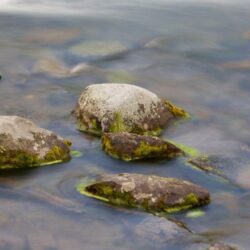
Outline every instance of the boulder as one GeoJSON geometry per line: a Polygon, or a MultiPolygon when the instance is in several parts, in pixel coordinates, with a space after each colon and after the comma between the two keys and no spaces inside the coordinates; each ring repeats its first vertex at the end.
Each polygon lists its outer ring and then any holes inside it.
{"type": "Polygon", "coordinates": [[[17,116],[0,116],[0,169],[9,169],[16,168],[31,167],[43,165],[47,165],[60,162],[70,160],[70,151],[69,147],[71,144],[70,142],[58,136],[52,132],[41,128],[36,125],[31,121],[17,116]]]}
{"type": "Polygon", "coordinates": [[[178,156],[183,156],[184,152],[177,147],[171,143],[163,140],[157,137],[151,136],[141,135],[130,133],[124,132],[119,133],[104,133],[102,137],[102,146],[104,151],[108,154],[115,158],[121,159],[127,161],[142,159],[151,158],[161,158],[170,159],[174,158],[178,156]]]}
{"type": "Polygon", "coordinates": [[[187,113],[182,109],[177,107],[168,101],[160,99],[157,95],[147,90],[137,86],[127,84],[108,83],[96,84],[88,86],[82,93],[73,112],[77,120],[78,129],[80,130],[99,135],[105,132],[127,132],[140,134],[159,135],[161,131],[169,122],[173,117],[186,117],[187,113]]]}
{"type": "Polygon", "coordinates": [[[139,174],[132,174],[124,173],[122,174],[112,174],[101,176],[99,180],[89,185],[83,184],[79,184],[77,188],[79,192],[85,195],[97,198],[111,204],[137,208],[139,208],[153,212],[174,212],[207,204],[210,202],[210,195],[208,191],[201,187],[186,181],[184,181],[172,178],[166,178],[155,176],[151,176],[139,174]]]}

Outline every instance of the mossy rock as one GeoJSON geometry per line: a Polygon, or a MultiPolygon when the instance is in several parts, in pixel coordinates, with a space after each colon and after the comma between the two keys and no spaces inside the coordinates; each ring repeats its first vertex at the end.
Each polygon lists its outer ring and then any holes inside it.
{"type": "Polygon", "coordinates": [[[100,135],[104,132],[127,132],[140,134],[159,135],[164,127],[169,124],[170,120],[176,117],[187,117],[188,115],[184,110],[165,100],[161,99],[153,93],[140,87],[134,85],[113,83],[106,83],[102,84],[89,85],[82,93],[74,110],[73,113],[76,117],[79,130],[85,131],[91,133],[100,135]]]}
{"type": "Polygon", "coordinates": [[[140,135],[131,133],[123,132],[118,133],[104,133],[102,137],[102,146],[104,151],[108,154],[115,158],[120,159],[127,161],[143,159],[150,158],[159,158],[172,159],[179,156],[183,156],[184,152],[180,149],[171,143],[163,140],[157,137],[152,136],[140,135]]]}
{"type": "Polygon", "coordinates": [[[36,125],[31,121],[17,116],[0,116],[0,169],[4,169],[25,168],[37,166],[46,165],[62,162],[70,159],[70,147],[71,143],[56,135],[52,132],[41,128],[36,125]]]}
{"type": "Polygon", "coordinates": [[[104,175],[96,182],[86,186],[85,184],[79,184],[77,188],[79,192],[85,195],[100,199],[114,205],[125,206],[135,208],[139,208],[147,210],[151,212],[174,212],[204,205],[210,203],[210,195],[208,191],[201,187],[186,181],[184,181],[172,178],[166,178],[155,176],[151,176],[139,174],[132,174],[124,173],[122,174],[116,174],[104,175]]]}

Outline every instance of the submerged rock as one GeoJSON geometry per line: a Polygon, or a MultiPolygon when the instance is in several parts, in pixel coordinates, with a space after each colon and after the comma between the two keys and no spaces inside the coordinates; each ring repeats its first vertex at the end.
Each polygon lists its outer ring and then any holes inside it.
{"type": "Polygon", "coordinates": [[[189,236],[190,232],[186,229],[182,227],[181,227],[174,222],[166,219],[167,218],[163,218],[154,216],[149,216],[136,225],[135,225],[134,229],[134,233],[136,237],[141,237],[148,244],[149,242],[153,242],[153,244],[176,243],[177,241],[189,236]]]}
{"type": "Polygon", "coordinates": [[[118,42],[114,42],[96,41],[88,41],[73,46],[73,47],[70,48],[70,52],[75,55],[79,56],[94,57],[101,57],[110,56],[116,54],[125,52],[127,50],[125,46],[118,42]]]}
{"type": "Polygon", "coordinates": [[[79,130],[85,131],[99,135],[103,132],[128,132],[140,134],[146,134],[159,135],[163,127],[167,125],[172,118],[182,116],[182,117],[188,115],[184,110],[175,106],[169,102],[161,99],[153,93],[147,90],[137,86],[127,84],[107,83],[102,84],[97,84],[88,86],[81,95],[74,111],[73,112],[77,120],[79,130]]]}
{"type": "Polygon", "coordinates": [[[102,137],[102,146],[104,151],[113,157],[127,161],[142,159],[149,158],[165,158],[170,159],[174,158],[178,156],[184,155],[183,151],[169,142],[163,140],[157,137],[142,135],[134,134],[132,133],[122,132],[120,133],[104,133],[102,137]]]}
{"type": "Polygon", "coordinates": [[[0,116],[0,169],[8,169],[17,168],[38,166],[43,165],[47,165],[60,162],[65,161],[70,159],[70,151],[69,147],[71,143],[56,135],[52,132],[41,128],[35,125],[32,121],[16,116],[0,116]]]}
{"type": "Polygon", "coordinates": [[[215,244],[211,246],[208,250],[237,250],[237,248],[227,245],[226,245],[222,243],[215,243],[215,244]]]}
{"type": "Polygon", "coordinates": [[[141,208],[153,212],[155,211],[174,212],[207,204],[210,202],[210,197],[209,192],[201,187],[186,181],[184,181],[172,178],[166,178],[155,176],[150,176],[139,174],[132,174],[125,173],[121,174],[105,175],[100,178],[100,180],[87,186],[82,184],[78,185],[78,191],[82,194],[100,199],[115,205],[120,205],[124,206],[141,208]]]}
{"type": "Polygon", "coordinates": [[[188,159],[188,163],[189,163],[202,170],[209,173],[215,174],[220,176],[224,176],[223,171],[222,173],[220,165],[223,164],[222,159],[216,156],[211,156],[199,155],[199,156],[188,159]]]}

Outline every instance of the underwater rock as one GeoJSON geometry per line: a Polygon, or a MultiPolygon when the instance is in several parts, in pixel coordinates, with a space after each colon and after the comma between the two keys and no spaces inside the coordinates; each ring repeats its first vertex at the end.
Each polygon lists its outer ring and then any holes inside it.
{"type": "Polygon", "coordinates": [[[220,157],[215,156],[211,156],[199,155],[199,156],[188,159],[188,163],[189,163],[202,170],[209,173],[215,174],[221,176],[223,176],[223,172],[219,169],[221,169],[220,165],[223,164],[222,159],[220,159],[220,157]]]}
{"type": "Polygon", "coordinates": [[[126,47],[120,43],[118,42],[114,42],[96,41],[88,41],[75,45],[70,48],[70,52],[75,55],[79,56],[88,57],[101,57],[110,56],[116,54],[122,53],[126,51],[126,47]]]}
{"type": "Polygon", "coordinates": [[[184,152],[169,142],[163,140],[157,137],[151,136],[141,135],[130,133],[124,132],[119,133],[104,133],[102,137],[102,146],[104,151],[108,154],[115,158],[121,159],[127,161],[142,159],[151,158],[162,158],[171,159],[179,156],[184,155],[184,152]]]}
{"type": "Polygon", "coordinates": [[[237,250],[237,248],[227,245],[226,245],[222,243],[215,243],[215,244],[211,246],[208,250],[237,250]]]}
{"type": "Polygon", "coordinates": [[[250,60],[244,60],[240,61],[233,61],[224,63],[219,66],[222,68],[232,70],[236,70],[249,71],[250,69],[250,60]]]}
{"type": "Polygon", "coordinates": [[[153,242],[159,244],[161,244],[173,242],[173,243],[178,241],[179,240],[184,237],[188,237],[190,233],[189,232],[189,231],[173,222],[165,218],[158,217],[154,216],[149,216],[149,217],[143,220],[134,227],[134,234],[138,237],[142,237],[144,241],[145,240],[149,242],[153,242]]]}
{"type": "Polygon", "coordinates": [[[89,185],[79,184],[77,188],[79,192],[85,195],[97,198],[111,204],[144,209],[153,212],[167,212],[169,213],[200,206],[210,203],[210,195],[208,191],[201,187],[192,183],[172,178],[166,178],[155,176],[150,176],[139,174],[132,174],[124,173],[122,174],[117,174],[103,175],[99,180],[94,183],[89,185]]]}
{"type": "Polygon", "coordinates": [[[107,83],[102,84],[96,84],[88,86],[81,95],[74,111],[73,112],[77,120],[77,123],[79,130],[99,135],[103,132],[128,132],[140,134],[144,134],[159,135],[163,127],[167,125],[172,118],[177,117],[186,117],[187,113],[182,109],[175,106],[169,102],[161,99],[153,93],[147,90],[137,86],[127,84],[107,83]]]}
{"type": "Polygon", "coordinates": [[[70,142],[56,135],[52,132],[41,128],[36,125],[31,121],[17,116],[0,116],[0,169],[8,169],[28,167],[47,165],[69,160],[70,158],[70,151],[69,147],[71,144],[70,142]]]}

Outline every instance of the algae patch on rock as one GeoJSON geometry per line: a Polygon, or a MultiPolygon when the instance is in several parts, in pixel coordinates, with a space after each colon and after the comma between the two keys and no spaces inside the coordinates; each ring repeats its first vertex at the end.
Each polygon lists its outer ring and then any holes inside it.
{"type": "Polygon", "coordinates": [[[69,148],[71,144],[70,142],[58,136],[52,132],[41,128],[36,125],[31,121],[17,116],[0,116],[0,169],[9,169],[31,167],[36,166],[47,165],[69,160],[70,158],[70,150],[69,148]]]}
{"type": "Polygon", "coordinates": [[[127,161],[143,159],[150,158],[162,158],[171,159],[180,156],[184,155],[184,152],[180,149],[172,144],[157,137],[142,135],[135,134],[124,132],[119,133],[107,133],[103,134],[102,139],[102,146],[104,151],[111,156],[115,158],[121,159],[127,161]]]}
{"type": "Polygon", "coordinates": [[[147,90],[137,86],[127,84],[109,83],[89,85],[83,92],[80,97],[73,113],[76,117],[79,130],[101,135],[104,132],[127,132],[140,134],[159,135],[164,127],[169,124],[169,121],[177,116],[177,110],[182,110],[172,105],[166,105],[166,101],[161,99],[153,93],[147,90]]]}
{"type": "Polygon", "coordinates": [[[99,197],[110,204],[143,209],[152,212],[167,212],[169,213],[200,206],[210,203],[210,195],[208,191],[201,187],[186,181],[184,181],[172,178],[166,178],[155,176],[151,176],[139,174],[132,174],[124,173],[122,174],[116,174],[104,175],[97,181],[87,186],[79,184],[77,189],[81,194],[86,195],[86,192],[94,196],[92,197],[99,197]]]}

